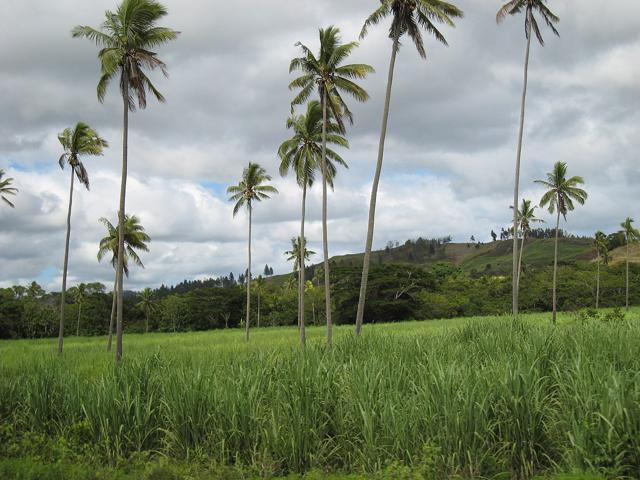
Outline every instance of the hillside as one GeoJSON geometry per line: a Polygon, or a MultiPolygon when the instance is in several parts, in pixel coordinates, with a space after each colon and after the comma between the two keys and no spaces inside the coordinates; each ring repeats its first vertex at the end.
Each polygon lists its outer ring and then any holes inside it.
{"type": "MultiPolygon", "coordinates": [[[[379,264],[410,264],[427,268],[438,262],[446,262],[457,266],[468,272],[483,272],[495,275],[506,274],[510,272],[512,259],[512,241],[497,241],[483,244],[461,243],[451,243],[431,246],[428,242],[407,242],[403,245],[393,248],[372,252],[372,265],[379,264]]],[[[559,262],[590,261],[594,256],[591,239],[564,238],[559,241],[559,262]]],[[[526,241],[523,261],[526,266],[539,266],[550,265],[553,261],[553,239],[531,239],[526,241]]],[[[363,253],[332,257],[331,261],[335,264],[342,266],[355,266],[362,263],[363,253]]],[[[636,252],[640,261],[640,247],[636,252]]]]}

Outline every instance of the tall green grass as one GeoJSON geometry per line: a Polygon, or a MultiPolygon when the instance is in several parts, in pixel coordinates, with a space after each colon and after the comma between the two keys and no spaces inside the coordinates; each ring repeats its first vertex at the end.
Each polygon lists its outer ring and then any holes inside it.
{"type": "Polygon", "coordinates": [[[364,339],[343,334],[330,351],[318,340],[304,351],[285,339],[285,330],[269,329],[256,335],[259,348],[229,341],[234,332],[200,335],[137,337],[119,369],[90,341],[81,340],[60,360],[38,343],[23,343],[23,352],[5,356],[15,344],[0,344],[0,354],[5,357],[0,369],[0,458],[20,455],[24,439],[48,439],[66,445],[51,456],[77,455],[107,464],[133,457],[165,456],[182,460],[240,466],[265,476],[313,470],[361,473],[406,466],[430,479],[458,475],[468,478],[529,478],[542,472],[591,471],[613,477],[640,478],[640,326],[634,321],[612,323],[573,321],[556,328],[529,320],[516,323],[502,318],[455,323],[449,328],[421,328],[414,324],[386,326],[368,330],[364,339]]]}

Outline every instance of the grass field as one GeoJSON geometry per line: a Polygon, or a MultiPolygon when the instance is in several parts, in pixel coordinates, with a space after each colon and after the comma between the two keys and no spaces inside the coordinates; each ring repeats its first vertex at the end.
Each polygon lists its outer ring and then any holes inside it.
{"type": "Polygon", "coordinates": [[[309,345],[304,353],[298,346],[296,328],[266,328],[253,331],[250,343],[245,343],[240,329],[199,333],[126,335],[124,363],[116,369],[102,338],[68,338],[64,358],[54,355],[54,340],[0,341],[0,478],[41,479],[157,479],[272,478],[280,476],[319,478],[523,478],[580,471],[564,478],[640,478],[640,310],[633,310],[625,321],[564,314],[557,329],[549,325],[549,314],[526,315],[518,324],[506,318],[478,318],[368,326],[362,339],[353,339],[350,327],[337,327],[334,349],[325,348],[323,328],[309,328],[309,345]]]}

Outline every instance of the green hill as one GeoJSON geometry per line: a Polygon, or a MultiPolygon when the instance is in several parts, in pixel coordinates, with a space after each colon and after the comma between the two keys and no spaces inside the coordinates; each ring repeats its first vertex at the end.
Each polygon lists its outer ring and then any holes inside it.
{"type": "MultiPolygon", "coordinates": [[[[403,245],[373,252],[371,261],[372,265],[378,264],[409,264],[428,268],[439,262],[446,262],[457,266],[468,272],[483,272],[494,275],[506,274],[510,272],[512,263],[512,241],[499,241],[481,244],[465,243],[450,243],[434,245],[428,241],[408,242],[403,245]]],[[[540,266],[549,265],[553,262],[554,244],[553,239],[528,239],[525,244],[523,263],[527,266],[540,266]]],[[[559,241],[559,262],[591,261],[594,256],[591,239],[564,238],[559,241]]],[[[362,263],[363,253],[332,257],[332,264],[343,266],[355,266],[362,263]]]]}

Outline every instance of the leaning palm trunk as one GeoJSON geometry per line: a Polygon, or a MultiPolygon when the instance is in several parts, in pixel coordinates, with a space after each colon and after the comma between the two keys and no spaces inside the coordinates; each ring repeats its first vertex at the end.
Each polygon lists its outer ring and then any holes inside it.
{"type": "Polygon", "coordinates": [[[74,180],[74,169],[71,165],[71,175],[70,190],[68,211],[67,218],[67,228],[65,244],[65,250],[63,266],[63,275],[61,296],[60,317],[58,341],[58,354],[61,355],[63,351],[64,323],[65,317],[66,287],[70,238],[72,205],[74,180]]]}
{"type": "Polygon", "coordinates": [[[625,296],[626,300],[625,307],[627,311],[629,308],[629,235],[627,235],[626,242],[626,291],[625,296]]]}
{"type": "Polygon", "coordinates": [[[251,203],[249,202],[248,208],[249,212],[249,218],[248,241],[248,265],[246,281],[247,289],[247,296],[246,301],[247,305],[246,310],[245,335],[246,340],[248,343],[249,339],[250,315],[250,295],[251,273],[251,255],[252,211],[251,203]]]}
{"type": "Polygon", "coordinates": [[[128,113],[129,109],[128,86],[128,77],[125,69],[123,76],[123,102],[124,106],[123,121],[123,151],[122,170],[118,218],[119,224],[117,270],[116,269],[117,287],[116,346],[116,364],[119,364],[122,357],[123,345],[123,283],[124,263],[125,217],[125,205],[126,193],[127,171],[128,129],[128,113]]]}
{"type": "Polygon", "coordinates": [[[305,274],[305,267],[304,260],[306,247],[305,230],[306,191],[307,187],[307,180],[305,177],[304,180],[302,202],[301,229],[299,244],[299,274],[298,297],[298,321],[300,332],[299,331],[301,345],[304,346],[306,341],[305,332],[305,300],[304,296],[305,274]]]}
{"type": "Polygon", "coordinates": [[[525,242],[526,237],[526,233],[523,229],[522,234],[522,238],[520,250],[519,255],[518,265],[517,276],[517,282],[516,287],[519,294],[519,289],[520,281],[522,273],[522,265],[523,253],[525,242]]]}
{"type": "Polygon", "coordinates": [[[108,335],[107,352],[111,352],[112,342],[113,328],[114,322],[117,306],[117,284],[118,286],[117,277],[117,272],[116,274],[116,279],[114,282],[114,286],[112,298],[112,306],[108,331],[108,335]]]}
{"type": "Polygon", "coordinates": [[[595,308],[598,309],[599,307],[600,286],[600,255],[598,252],[597,261],[597,267],[596,288],[596,297],[595,308]]]}
{"type": "Polygon", "coordinates": [[[367,286],[371,252],[372,248],[375,218],[375,213],[377,198],[377,194],[382,167],[390,103],[395,63],[397,52],[399,45],[399,38],[394,38],[388,76],[382,123],[377,161],[372,188],[370,201],[367,236],[366,241],[360,290],[356,319],[356,335],[360,335],[362,327],[366,297],[367,286]]]}
{"type": "Polygon", "coordinates": [[[556,294],[557,276],[558,245],[559,229],[560,212],[559,203],[558,206],[557,219],[555,236],[554,257],[553,282],[552,286],[553,290],[552,297],[552,318],[553,324],[556,324],[557,310],[557,298],[556,294]]]}
{"type": "Polygon", "coordinates": [[[330,286],[330,270],[328,252],[327,206],[327,175],[326,152],[327,116],[327,95],[326,88],[323,88],[322,99],[323,116],[322,135],[322,154],[321,158],[322,178],[323,187],[322,212],[323,245],[324,265],[325,301],[327,330],[327,345],[332,346],[332,324],[331,309],[330,286]]]}
{"type": "MultiPolygon", "coordinates": [[[[517,207],[519,203],[519,188],[520,174],[521,158],[525,113],[526,97],[528,81],[528,70],[532,32],[529,30],[525,55],[523,91],[522,92],[520,119],[515,173],[514,192],[514,206],[513,227],[514,235],[513,244],[512,297],[512,307],[514,316],[518,315],[518,265],[517,261],[518,257],[518,246],[517,242],[518,224],[518,211],[517,207]]],[[[531,19],[531,15],[529,11],[528,14],[529,26],[531,19]]]]}

